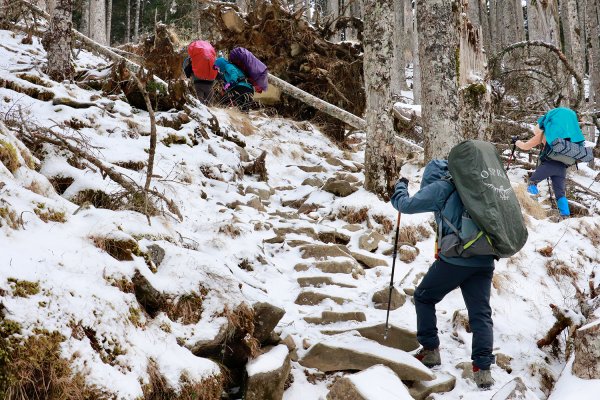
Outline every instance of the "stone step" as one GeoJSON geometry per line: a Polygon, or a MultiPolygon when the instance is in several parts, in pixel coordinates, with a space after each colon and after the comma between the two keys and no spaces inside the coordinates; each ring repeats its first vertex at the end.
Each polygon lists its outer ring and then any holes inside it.
{"type": "Polygon", "coordinates": [[[339,297],[317,292],[305,291],[300,293],[295,300],[295,304],[302,305],[317,305],[323,301],[329,299],[336,303],[341,305],[345,302],[349,302],[350,300],[345,298],[339,297]]]}
{"type": "Polygon", "coordinates": [[[306,287],[313,286],[315,287],[331,285],[337,286],[345,288],[357,288],[357,286],[335,281],[329,276],[310,276],[308,277],[301,277],[297,278],[297,281],[301,287],[306,287]]]}
{"type": "Polygon", "coordinates": [[[362,322],[366,321],[366,317],[364,313],[359,311],[349,312],[345,312],[323,311],[320,317],[306,317],[303,319],[307,322],[314,324],[327,324],[331,323],[342,322],[355,321],[362,322]]]}
{"type": "Polygon", "coordinates": [[[408,329],[389,324],[388,327],[387,338],[384,340],[385,330],[385,324],[381,324],[359,327],[355,327],[343,330],[322,330],[321,333],[328,335],[335,335],[346,332],[353,331],[358,331],[360,335],[376,342],[382,345],[405,351],[412,351],[418,348],[419,344],[416,338],[416,332],[408,329]]]}
{"type": "Polygon", "coordinates": [[[382,364],[393,370],[400,379],[413,381],[430,380],[435,379],[435,375],[419,361],[407,352],[382,345],[376,342],[351,332],[330,337],[312,346],[299,362],[303,366],[309,368],[315,368],[323,372],[351,370],[363,370],[378,364],[382,364]]]}
{"type": "Polygon", "coordinates": [[[376,365],[358,373],[344,376],[336,381],[331,388],[326,398],[328,400],[411,400],[413,399],[406,387],[394,372],[388,367],[381,365],[376,365]]]}
{"type": "Polygon", "coordinates": [[[409,389],[410,396],[416,400],[426,400],[430,394],[437,393],[444,393],[452,391],[454,389],[456,382],[456,378],[450,374],[442,373],[437,376],[435,380],[423,382],[415,382],[409,389]]]}
{"type": "Polygon", "coordinates": [[[383,266],[385,267],[389,266],[388,261],[378,256],[371,254],[372,253],[364,254],[367,252],[362,252],[352,251],[351,253],[352,257],[362,264],[368,268],[374,268],[379,266],[383,266]]]}
{"type": "Polygon", "coordinates": [[[350,257],[352,256],[350,252],[345,245],[332,244],[328,245],[320,244],[308,244],[301,247],[300,248],[301,255],[303,259],[312,258],[319,260],[325,260],[334,257],[350,257]]]}
{"type": "Polygon", "coordinates": [[[311,263],[300,263],[295,266],[294,269],[299,272],[308,270],[312,267],[314,267],[325,273],[338,273],[353,274],[364,275],[364,269],[354,259],[345,257],[343,258],[338,258],[337,260],[319,261],[311,263]]]}

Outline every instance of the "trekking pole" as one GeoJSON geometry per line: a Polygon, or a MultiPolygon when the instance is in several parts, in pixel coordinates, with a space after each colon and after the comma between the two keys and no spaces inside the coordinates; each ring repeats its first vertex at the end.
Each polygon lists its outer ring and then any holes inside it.
{"type": "Polygon", "coordinates": [[[389,290],[388,302],[384,336],[384,340],[387,340],[388,328],[389,316],[390,312],[391,302],[393,287],[395,267],[396,260],[397,254],[397,249],[399,233],[401,213],[398,212],[397,222],[394,243],[393,254],[392,269],[389,290]]]}
{"type": "Polygon", "coordinates": [[[507,173],[508,172],[510,165],[513,159],[516,148],[516,141],[518,140],[517,136],[513,136],[511,139],[513,145],[510,157],[509,158],[506,169],[507,173]]]}

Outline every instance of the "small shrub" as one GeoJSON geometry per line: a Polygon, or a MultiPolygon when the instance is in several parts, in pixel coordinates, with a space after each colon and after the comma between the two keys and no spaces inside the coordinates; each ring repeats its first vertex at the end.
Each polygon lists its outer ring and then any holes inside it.
{"type": "Polygon", "coordinates": [[[0,398],[8,400],[57,400],[106,399],[111,398],[99,390],[86,384],[82,374],[73,374],[68,361],[61,357],[61,343],[65,338],[57,332],[49,332],[45,330],[36,330],[33,335],[24,340],[20,336],[20,326],[13,321],[3,320],[0,324],[0,398]]]}
{"type": "Polygon", "coordinates": [[[574,281],[578,278],[578,273],[573,269],[567,265],[562,260],[552,259],[547,261],[545,265],[548,275],[552,277],[557,280],[561,277],[566,277],[574,281]]]}
{"type": "Polygon", "coordinates": [[[39,282],[33,282],[21,280],[18,280],[14,278],[8,278],[7,280],[11,286],[14,296],[21,297],[27,297],[31,295],[35,295],[39,293],[40,289],[39,282]]]}
{"type": "Polygon", "coordinates": [[[172,134],[167,134],[169,135],[161,140],[161,141],[165,146],[169,147],[173,144],[181,144],[179,145],[187,144],[187,139],[184,137],[176,135],[171,133],[172,134]]]}
{"type": "Polygon", "coordinates": [[[80,206],[89,203],[96,208],[108,209],[109,210],[114,210],[118,208],[118,203],[110,195],[100,190],[86,189],[77,193],[71,200],[76,204],[80,206]]]}
{"type": "Polygon", "coordinates": [[[19,157],[16,149],[14,145],[5,141],[0,139],[0,160],[9,171],[13,174],[20,166],[19,157]]]}
{"type": "Polygon", "coordinates": [[[387,235],[391,232],[392,232],[395,226],[393,221],[386,217],[381,215],[373,215],[373,219],[374,221],[382,226],[382,234],[387,235]]]}
{"type": "Polygon", "coordinates": [[[220,226],[218,232],[219,233],[235,238],[239,237],[241,234],[241,229],[236,225],[233,223],[229,222],[220,226]]]}
{"type": "Polygon", "coordinates": [[[137,242],[133,238],[122,240],[111,238],[93,237],[92,240],[95,246],[105,251],[114,258],[120,261],[133,261],[133,254],[139,254],[140,250],[137,242]]]}

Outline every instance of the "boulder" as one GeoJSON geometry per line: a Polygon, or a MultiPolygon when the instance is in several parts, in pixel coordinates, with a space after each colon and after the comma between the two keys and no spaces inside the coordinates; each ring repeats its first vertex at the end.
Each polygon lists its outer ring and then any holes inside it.
{"type": "Polygon", "coordinates": [[[132,279],[136,299],[146,312],[152,317],[154,317],[160,309],[161,310],[165,303],[165,298],[161,292],[154,288],[147,278],[143,276],[140,272],[136,270],[132,279]]]}
{"type": "Polygon", "coordinates": [[[345,197],[350,195],[358,190],[356,187],[352,186],[349,182],[341,180],[337,180],[330,178],[321,189],[325,191],[333,194],[339,197],[345,197]]]}
{"type": "Polygon", "coordinates": [[[574,342],[575,357],[572,369],[574,375],[583,379],[600,379],[600,320],[595,321],[583,326],[577,330],[574,342]]]}
{"type": "Polygon", "coordinates": [[[233,32],[237,33],[241,33],[245,28],[245,20],[233,9],[229,8],[225,9],[221,12],[221,17],[227,29],[233,32]]]}
{"type": "Polygon", "coordinates": [[[336,173],[335,175],[337,179],[347,181],[351,183],[359,183],[360,181],[360,179],[354,175],[353,175],[349,173],[336,173]]]}
{"type": "Polygon", "coordinates": [[[528,388],[520,377],[516,377],[503,386],[490,400],[539,400],[539,397],[537,396],[528,388]]]}
{"type": "Polygon", "coordinates": [[[165,251],[162,247],[157,244],[152,244],[148,246],[147,247],[149,255],[156,268],[157,267],[158,268],[164,259],[165,255],[165,251]]]}
{"type": "Polygon", "coordinates": [[[362,226],[358,224],[348,224],[346,225],[345,225],[341,228],[352,232],[356,232],[363,229],[363,226],[362,226]]]}
{"type": "Polygon", "coordinates": [[[326,169],[322,166],[318,165],[316,166],[296,166],[300,169],[305,172],[312,173],[321,173],[326,172],[326,169]]]}
{"type": "Polygon", "coordinates": [[[341,305],[345,302],[350,301],[350,300],[339,297],[333,296],[326,294],[315,292],[308,291],[304,292],[300,292],[295,301],[295,304],[302,305],[317,305],[324,300],[329,299],[336,303],[341,305]]]}
{"type": "Polygon", "coordinates": [[[284,310],[271,304],[264,302],[258,302],[253,305],[254,315],[254,323],[255,327],[253,336],[261,343],[269,338],[271,333],[286,312],[284,310]]]}
{"type": "Polygon", "coordinates": [[[312,177],[304,180],[301,184],[304,185],[311,186],[319,188],[323,186],[324,182],[320,179],[316,177],[312,177]]]}
{"type": "Polygon", "coordinates": [[[255,196],[253,196],[246,204],[247,206],[255,209],[259,211],[265,212],[266,210],[259,197],[255,196]]]}
{"type": "Polygon", "coordinates": [[[399,247],[398,252],[398,257],[402,262],[409,263],[413,262],[419,254],[419,249],[416,247],[411,245],[405,244],[404,244],[399,247]]]}
{"type": "MultiPolygon", "coordinates": [[[[375,309],[387,310],[388,306],[388,300],[390,296],[389,288],[385,288],[373,293],[372,300],[375,304],[375,309]]],[[[401,307],[405,303],[406,299],[405,295],[401,294],[394,286],[392,290],[390,306],[390,310],[395,310],[401,307]]]]}
{"type": "Polygon", "coordinates": [[[388,266],[388,262],[386,260],[373,256],[362,253],[356,252],[351,252],[351,255],[358,261],[364,265],[368,268],[372,268],[380,266],[388,266]]]}
{"type": "Polygon", "coordinates": [[[342,312],[326,311],[322,311],[321,317],[306,317],[303,319],[307,322],[314,324],[326,324],[340,322],[355,321],[362,322],[366,321],[366,317],[364,313],[359,311],[351,312],[342,312]]]}
{"type": "Polygon", "coordinates": [[[423,382],[415,382],[409,389],[410,396],[416,400],[425,400],[430,394],[437,393],[444,393],[452,391],[454,389],[456,382],[456,378],[449,374],[441,373],[443,374],[438,374],[435,380],[423,382]]]}
{"type": "Polygon", "coordinates": [[[351,253],[345,246],[341,245],[324,245],[313,244],[309,245],[303,246],[300,249],[303,259],[310,258],[314,258],[320,260],[328,259],[334,257],[351,257],[351,253]]]}
{"type": "Polygon", "coordinates": [[[318,239],[325,243],[329,243],[347,245],[350,241],[350,236],[344,233],[337,231],[332,230],[330,231],[322,231],[318,232],[318,239]]]}
{"type": "Polygon", "coordinates": [[[328,400],[412,400],[408,390],[395,373],[388,367],[381,365],[376,365],[358,373],[346,376],[339,379],[333,384],[326,398],[328,400]]]}
{"type": "Polygon", "coordinates": [[[347,284],[334,281],[331,277],[327,276],[315,276],[311,277],[298,277],[297,281],[301,287],[316,286],[316,287],[321,286],[332,285],[347,288],[356,288],[356,286],[354,285],[347,284]]]}
{"type": "Polygon", "coordinates": [[[254,100],[262,104],[267,105],[274,105],[280,102],[281,98],[281,89],[273,85],[268,85],[267,90],[260,93],[255,92],[254,96],[254,100]]]}
{"type": "Polygon", "coordinates": [[[360,236],[358,242],[359,248],[366,251],[371,252],[377,250],[380,241],[385,241],[385,237],[377,231],[371,231],[367,233],[360,236]]]}
{"type": "Polygon", "coordinates": [[[346,164],[336,157],[330,156],[325,159],[325,160],[329,165],[336,166],[343,166],[346,164]]]}
{"type": "Polygon", "coordinates": [[[293,268],[297,271],[307,271],[311,265],[325,273],[334,273],[357,274],[364,275],[364,270],[355,260],[350,258],[347,258],[342,260],[336,261],[318,261],[312,264],[298,264],[293,268]]]}
{"type": "Polygon", "coordinates": [[[436,377],[431,371],[410,354],[400,350],[381,345],[376,342],[350,332],[333,336],[313,345],[299,362],[303,366],[309,368],[315,368],[323,372],[350,370],[363,370],[375,365],[382,364],[393,370],[400,379],[407,380],[432,380],[436,377]]]}
{"type": "Polygon", "coordinates": [[[247,187],[245,190],[245,194],[253,194],[259,197],[261,201],[268,201],[270,197],[272,194],[272,190],[262,188],[254,187],[247,187]]]}
{"type": "Polygon", "coordinates": [[[279,236],[284,236],[289,234],[293,234],[304,235],[309,237],[313,239],[317,239],[317,235],[315,231],[312,227],[278,227],[274,229],[274,233],[279,236]]]}
{"type": "Polygon", "coordinates": [[[351,331],[357,331],[361,336],[377,342],[382,345],[402,350],[408,352],[415,350],[420,346],[416,337],[416,332],[390,324],[388,326],[387,338],[384,338],[385,334],[385,323],[370,326],[366,326],[344,330],[324,330],[320,332],[327,335],[334,335],[351,331]]]}
{"type": "Polygon", "coordinates": [[[248,362],[246,366],[247,379],[246,383],[244,400],[282,400],[285,383],[289,375],[291,369],[291,365],[289,351],[286,345],[281,344],[272,348],[267,352],[248,362]]]}

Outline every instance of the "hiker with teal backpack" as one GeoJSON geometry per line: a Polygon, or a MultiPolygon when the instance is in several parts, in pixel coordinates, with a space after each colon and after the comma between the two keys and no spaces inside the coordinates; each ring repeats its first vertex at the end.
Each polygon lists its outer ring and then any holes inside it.
{"type": "Polygon", "coordinates": [[[221,101],[224,104],[228,104],[235,105],[245,111],[248,109],[254,94],[254,88],[248,81],[242,70],[222,57],[216,59],[214,65],[218,72],[217,78],[223,82],[224,95],[221,101]]]}
{"type": "Polygon", "coordinates": [[[435,306],[451,291],[460,287],[468,312],[469,322],[473,335],[471,357],[475,383],[480,389],[487,389],[494,384],[490,369],[495,360],[493,353],[493,326],[490,296],[495,259],[512,255],[522,247],[528,238],[520,208],[498,154],[490,143],[472,140],[463,142],[452,149],[447,160],[432,160],[426,166],[419,191],[411,197],[408,192],[408,180],[400,177],[390,202],[399,212],[408,214],[433,212],[437,226],[435,260],[414,293],[414,301],[417,318],[417,338],[422,347],[415,357],[430,368],[441,364],[435,306]]]}
{"type": "Polygon", "coordinates": [[[550,178],[555,196],[558,210],[562,217],[571,216],[565,188],[566,172],[567,167],[578,161],[589,160],[583,144],[585,139],[579,126],[576,113],[571,109],[560,107],[551,110],[539,118],[534,130],[534,136],[526,142],[516,140],[515,145],[523,150],[529,150],[538,145],[543,144],[544,146],[539,158],[540,163],[530,178],[527,190],[530,194],[535,195],[539,193],[537,184],[543,180],[550,178]],[[584,154],[579,158],[566,157],[556,152],[559,144],[576,149],[578,153],[584,154]]]}

